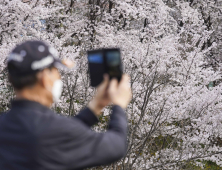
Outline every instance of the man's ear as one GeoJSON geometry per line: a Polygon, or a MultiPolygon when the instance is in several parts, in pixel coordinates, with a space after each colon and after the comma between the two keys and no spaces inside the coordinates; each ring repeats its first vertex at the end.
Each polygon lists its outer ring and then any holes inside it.
{"type": "Polygon", "coordinates": [[[39,72],[37,74],[38,83],[37,81],[38,85],[39,86],[44,86],[43,83],[43,79],[44,75],[43,77],[43,71],[39,72]]]}
{"type": "Polygon", "coordinates": [[[43,71],[39,72],[37,76],[38,78],[38,82],[41,87],[46,88],[46,89],[50,87],[50,84],[49,73],[50,75],[49,70],[45,69],[43,71]]]}

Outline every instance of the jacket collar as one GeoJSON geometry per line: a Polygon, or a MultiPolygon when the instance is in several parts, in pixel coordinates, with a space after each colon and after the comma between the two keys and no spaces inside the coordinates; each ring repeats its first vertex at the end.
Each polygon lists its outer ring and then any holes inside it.
{"type": "Polygon", "coordinates": [[[45,109],[43,110],[47,109],[45,110],[50,110],[49,108],[37,102],[29,100],[23,99],[15,99],[11,101],[11,106],[12,110],[14,108],[20,108],[27,109],[29,108],[39,110],[45,109]]]}

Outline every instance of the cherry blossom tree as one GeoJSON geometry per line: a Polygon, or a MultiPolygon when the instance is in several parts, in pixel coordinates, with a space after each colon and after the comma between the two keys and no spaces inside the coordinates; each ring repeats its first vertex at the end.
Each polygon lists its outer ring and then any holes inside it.
{"type": "MultiPolygon", "coordinates": [[[[192,1],[138,0],[65,0],[61,1],[51,0],[46,1],[40,0],[25,1],[17,0],[1,0],[0,5],[0,49],[1,53],[0,68],[1,89],[0,93],[1,101],[1,110],[8,110],[10,101],[13,97],[13,90],[7,81],[6,58],[11,49],[17,44],[29,39],[37,39],[45,41],[57,49],[61,58],[67,58],[76,62],[75,70],[61,70],[64,86],[63,94],[60,102],[52,106],[55,111],[68,116],[74,115],[87,104],[96,90],[89,86],[88,66],[86,54],[87,50],[104,47],[120,47],[122,51],[122,56],[125,72],[131,76],[131,85],[133,92],[133,98],[126,111],[129,120],[128,143],[128,150],[126,156],[120,161],[108,166],[93,168],[97,169],[191,169],[195,167],[204,167],[204,161],[214,161],[218,166],[222,166],[222,159],[221,154],[222,148],[221,117],[221,86],[219,82],[215,88],[209,89],[208,84],[221,78],[219,69],[215,69],[209,62],[209,54],[212,54],[212,59],[216,54],[216,49],[220,49],[221,40],[218,36],[221,22],[215,18],[212,22],[214,26],[208,28],[205,17],[206,10],[213,11],[215,15],[221,10],[218,5],[204,5],[205,0],[192,1]]],[[[106,124],[109,118],[110,110],[109,106],[103,110],[103,114],[100,118],[100,123],[94,127],[94,130],[102,132],[106,130],[106,124]]]]}

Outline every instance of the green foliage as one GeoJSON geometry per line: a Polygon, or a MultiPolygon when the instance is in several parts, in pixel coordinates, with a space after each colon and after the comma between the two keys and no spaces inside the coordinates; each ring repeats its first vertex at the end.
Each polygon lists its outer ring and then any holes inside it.
{"type": "Polygon", "coordinates": [[[204,161],[205,166],[204,170],[222,170],[222,167],[219,167],[215,162],[209,161],[204,161]]]}
{"type": "Polygon", "coordinates": [[[202,168],[199,166],[194,165],[192,162],[188,163],[189,164],[184,165],[182,169],[187,170],[222,170],[222,167],[219,167],[215,162],[209,161],[202,161],[202,162],[204,166],[204,168],[202,168]]]}

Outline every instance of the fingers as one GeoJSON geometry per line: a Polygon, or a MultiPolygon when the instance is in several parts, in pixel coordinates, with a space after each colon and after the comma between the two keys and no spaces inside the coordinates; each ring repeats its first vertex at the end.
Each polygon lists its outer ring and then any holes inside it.
{"type": "Polygon", "coordinates": [[[106,88],[109,83],[109,78],[108,74],[104,74],[104,77],[103,84],[106,88]]]}
{"type": "Polygon", "coordinates": [[[115,91],[116,91],[116,90],[118,86],[118,80],[115,78],[111,80],[109,87],[109,93],[111,93],[115,91]]]}
{"type": "Polygon", "coordinates": [[[127,74],[123,74],[125,75],[122,75],[122,78],[120,82],[120,86],[130,87],[130,78],[127,74]]]}
{"type": "Polygon", "coordinates": [[[127,90],[130,96],[130,101],[132,97],[131,85],[130,82],[130,77],[128,75],[124,74],[120,83],[121,88],[123,88],[127,90]]]}
{"type": "Polygon", "coordinates": [[[121,82],[129,82],[130,78],[127,74],[123,74],[122,77],[121,82]]]}
{"type": "Polygon", "coordinates": [[[75,65],[75,63],[70,60],[66,59],[65,59],[61,61],[63,62],[62,63],[69,68],[73,68],[75,65]]]}
{"type": "Polygon", "coordinates": [[[102,83],[101,84],[98,88],[103,89],[104,89],[108,86],[109,82],[109,76],[106,74],[104,74],[104,78],[102,83]]]}
{"type": "Polygon", "coordinates": [[[123,75],[121,80],[119,84],[118,85],[118,80],[115,78],[114,78],[110,81],[110,85],[109,82],[109,78],[108,74],[104,74],[104,79],[100,86],[99,85],[98,89],[103,89],[107,88],[108,84],[109,86],[109,92],[111,92],[115,91],[118,87],[119,86],[125,87],[126,89],[126,87],[130,88],[130,78],[129,76],[125,74],[123,75]]]}

